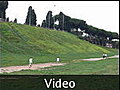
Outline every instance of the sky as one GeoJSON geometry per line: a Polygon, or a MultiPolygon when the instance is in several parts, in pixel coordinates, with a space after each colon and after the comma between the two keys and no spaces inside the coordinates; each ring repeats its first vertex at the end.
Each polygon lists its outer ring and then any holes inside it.
{"type": "Polygon", "coordinates": [[[9,17],[9,20],[12,21],[16,18],[18,23],[25,23],[26,15],[27,17],[28,8],[30,5],[34,9],[37,16],[37,24],[40,24],[40,26],[42,22],[46,17],[48,11],[51,10],[53,15],[59,14],[60,11],[64,13],[66,15],[72,17],[70,18],[75,18],[83,20],[85,20],[88,25],[91,25],[98,28],[103,29],[107,31],[115,32],[119,33],[119,1],[7,1],[9,2],[8,9],[6,11],[6,17],[9,17]]]}

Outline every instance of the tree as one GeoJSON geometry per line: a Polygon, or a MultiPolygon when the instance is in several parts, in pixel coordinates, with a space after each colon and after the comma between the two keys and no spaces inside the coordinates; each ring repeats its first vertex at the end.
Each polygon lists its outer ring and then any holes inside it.
{"type": "MultiPolygon", "coordinates": [[[[60,31],[61,30],[68,31],[69,33],[70,29],[70,25],[69,20],[72,19],[68,16],[67,16],[61,12],[59,14],[54,16],[56,22],[57,19],[59,22],[59,24],[57,27],[58,30],[58,26],[59,26],[60,31]]],[[[56,25],[55,24],[55,26],[56,26],[56,25]]]]}
{"type": "Polygon", "coordinates": [[[60,30],[64,30],[64,22],[65,24],[64,17],[65,17],[63,13],[61,11],[59,14],[59,19],[58,17],[59,23],[59,28],[60,30]]]}
{"type": "Polygon", "coordinates": [[[6,17],[6,12],[5,12],[8,7],[8,1],[0,1],[0,18],[4,19],[5,21],[6,17]]]}
{"type": "Polygon", "coordinates": [[[31,21],[32,13],[32,7],[31,5],[28,9],[28,11],[26,19],[25,24],[29,25],[33,25],[31,23],[32,19],[31,21]]]}
{"type": "Polygon", "coordinates": [[[37,23],[35,22],[37,21],[36,16],[34,9],[33,10],[31,5],[28,9],[28,11],[26,19],[25,24],[33,26],[36,26],[37,23]]]}
{"type": "Polygon", "coordinates": [[[104,29],[100,29],[95,27],[91,25],[88,25],[86,22],[86,21],[74,18],[72,18],[64,14],[62,13],[64,12],[60,12],[59,14],[52,17],[52,11],[50,11],[47,13],[46,20],[43,20],[41,27],[53,28],[53,24],[54,25],[55,29],[59,30],[63,30],[69,32],[71,32],[73,34],[77,35],[79,38],[84,39],[90,42],[91,43],[103,46],[106,46],[106,42],[107,43],[113,44],[114,47],[119,48],[118,46],[118,42],[112,42],[112,39],[119,39],[119,37],[118,33],[105,31],[104,29]],[[85,33],[88,35],[84,37],[83,38],[82,34],[85,33]],[[59,24],[54,24],[57,21],[59,21],[59,24]],[[80,29],[80,31],[77,30],[80,29]],[[109,40],[107,39],[108,37],[109,39],[109,40]],[[54,21],[53,19],[54,17],[54,21]],[[72,32],[71,31],[72,29],[72,32]]]}
{"type": "Polygon", "coordinates": [[[118,33],[114,32],[112,32],[112,39],[119,39],[119,37],[118,33]]]}
{"type": "Polygon", "coordinates": [[[59,30],[59,25],[55,24],[54,23],[54,28],[57,30],[59,30]]]}
{"type": "Polygon", "coordinates": [[[17,19],[15,17],[14,23],[17,23],[17,19]]]}
{"type": "Polygon", "coordinates": [[[48,11],[46,18],[46,27],[52,29],[53,29],[54,21],[52,15],[52,11],[48,11]]]}
{"type": "Polygon", "coordinates": [[[47,27],[46,22],[46,20],[43,20],[41,27],[47,28],[45,27],[47,27]]]}
{"type": "Polygon", "coordinates": [[[36,26],[37,23],[36,16],[34,9],[32,10],[32,14],[31,21],[33,22],[31,22],[33,26],[36,26]]]}
{"type": "Polygon", "coordinates": [[[6,21],[9,22],[9,17],[7,17],[6,21]]]}
{"type": "Polygon", "coordinates": [[[64,26],[64,31],[71,32],[71,27],[69,22],[71,18],[69,16],[65,15],[64,16],[63,20],[64,18],[63,22],[64,21],[63,23],[64,25],[63,28],[64,26]]]}
{"type": "Polygon", "coordinates": [[[78,30],[78,28],[82,30],[85,30],[87,25],[85,21],[83,20],[73,18],[72,17],[69,21],[71,29],[75,29],[78,30]]]}

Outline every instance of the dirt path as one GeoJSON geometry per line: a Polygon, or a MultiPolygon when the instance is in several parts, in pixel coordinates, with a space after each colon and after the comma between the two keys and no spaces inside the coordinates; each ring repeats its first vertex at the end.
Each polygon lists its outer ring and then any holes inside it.
{"type": "Polygon", "coordinates": [[[46,67],[57,66],[65,65],[65,63],[45,63],[41,64],[33,64],[31,68],[30,69],[28,65],[20,66],[15,66],[5,67],[1,67],[0,69],[0,73],[7,72],[8,73],[17,71],[26,70],[30,70],[28,69],[33,70],[35,70],[46,67]]]}
{"type": "MultiPolygon", "coordinates": [[[[8,73],[17,71],[26,70],[30,70],[28,69],[33,70],[35,70],[46,67],[57,66],[65,65],[67,63],[45,63],[41,64],[33,64],[33,65],[30,69],[28,65],[20,66],[15,66],[5,67],[1,67],[0,69],[0,73],[7,72],[8,73]]],[[[91,58],[89,59],[82,59],[80,60],[89,61],[95,61],[104,59],[102,58],[91,58]]],[[[107,57],[110,58],[119,58],[119,55],[114,55],[116,56],[107,57]]]]}
{"type": "MultiPolygon", "coordinates": [[[[81,60],[88,61],[93,61],[102,60],[104,58],[91,58],[89,59],[83,59],[81,60]]],[[[119,58],[119,55],[114,55],[116,56],[107,57],[110,58],[119,58]]]]}

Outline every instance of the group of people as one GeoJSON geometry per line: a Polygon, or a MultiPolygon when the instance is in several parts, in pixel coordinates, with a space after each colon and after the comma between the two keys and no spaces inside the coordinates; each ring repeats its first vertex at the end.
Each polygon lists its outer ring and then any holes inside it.
{"type": "MultiPolygon", "coordinates": [[[[29,59],[29,68],[31,68],[32,67],[33,59],[31,56],[29,59]]],[[[103,54],[103,59],[106,59],[107,58],[107,54],[103,54]]],[[[59,62],[60,61],[60,57],[57,57],[56,62],[59,62]]]]}
{"type": "MultiPolygon", "coordinates": [[[[31,56],[29,59],[29,68],[31,68],[32,67],[33,59],[31,56]]],[[[60,57],[57,57],[56,62],[59,62],[60,61],[60,57]]]]}

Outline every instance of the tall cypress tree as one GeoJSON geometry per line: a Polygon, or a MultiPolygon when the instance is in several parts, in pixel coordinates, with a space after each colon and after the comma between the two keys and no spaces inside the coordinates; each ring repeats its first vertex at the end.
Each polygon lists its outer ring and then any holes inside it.
{"type": "Polygon", "coordinates": [[[37,21],[36,16],[34,9],[32,9],[32,17],[31,18],[32,22],[31,22],[33,26],[36,26],[37,23],[35,22],[37,21]]]}
{"type": "Polygon", "coordinates": [[[46,22],[46,20],[43,20],[41,27],[47,28],[45,27],[47,27],[46,22]]]}
{"type": "Polygon", "coordinates": [[[36,16],[34,9],[33,10],[31,5],[28,9],[28,11],[26,19],[25,24],[33,26],[36,26],[37,23],[35,22],[37,21],[36,16]]]}
{"type": "Polygon", "coordinates": [[[46,18],[46,26],[47,28],[51,28],[52,29],[53,28],[54,22],[52,15],[52,11],[48,11],[46,18]]]}
{"type": "Polygon", "coordinates": [[[8,18],[7,16],[6,21],[9,22],[9,17],[8,18]]]}
{"type": "Polygon", "coordinates": [[[64,15],[61,11],[59,14],[59,19],[58,17],[59,23],[59,28],[60,30],[64,30],[64,15]]]}
{"type": "Polygon", "coordinates": [[[0,18],[4,19],[5,21],[6,17],[6,12],[5,11],[8,7],[8,1],[0,1],[0,18]]]}
{"type": "Polygon", "coordinates": [[[62,30],[70,32],[70,25],[69,20],[72,19],[68,16],[67,16],[61,12],[60,11],[58,19],[59,21],[59,29],[62,30]]]}
{"type": "Polygon", "coordinates": [[[26,19],[25,24],[30,25],[31,25],[31,23],[32,19],[31,21],[32,13],[32,7],[31,5],[28,9],[28,11],[26,19]]]}
{"type": "Polygon", "coordinates": [[[17,23],[17,18],[15,18],[14,21],[14,23],[17,23]]]}

